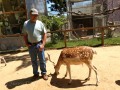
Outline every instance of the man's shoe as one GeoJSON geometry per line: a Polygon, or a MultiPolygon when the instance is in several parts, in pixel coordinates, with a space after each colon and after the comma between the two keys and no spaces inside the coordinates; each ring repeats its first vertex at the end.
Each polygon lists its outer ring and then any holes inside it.
{"type": "Polygon", "coordinates": [[[32,80],[36,80],[39,79],[39,74],[37,74],[33,76],[32,79],[32,80]]]}
{"type": "Polygon", "coordinates": [[[45,80],[48,80],[48,76],[45,74],[43,76],[42,74],[42,78],[45,80]]]}

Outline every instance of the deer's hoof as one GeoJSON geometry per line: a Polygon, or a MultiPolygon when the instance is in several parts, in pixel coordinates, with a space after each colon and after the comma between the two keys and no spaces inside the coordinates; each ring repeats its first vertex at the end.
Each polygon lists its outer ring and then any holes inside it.
{"type": "Polygon", "coordinates": [[[96,81],[96,85],[97,87],[99,82],[100,84],[100,82],[99,80],[97,83],[96,81]]]}
{"type": "Polygon", "coordinates": [[[89,81],[90,79],[91,78],[86,78],[85,81],[89,81]]]}
{"type": "Polygon", "coordinates": [[[57,76],[59,73],[60,72],[56,73],[55,71],[54,76],[57,76]]]}
{"type": "Polygon", "coordinates": [[[98,84],[95,85],[98,86],[98,84]]]}

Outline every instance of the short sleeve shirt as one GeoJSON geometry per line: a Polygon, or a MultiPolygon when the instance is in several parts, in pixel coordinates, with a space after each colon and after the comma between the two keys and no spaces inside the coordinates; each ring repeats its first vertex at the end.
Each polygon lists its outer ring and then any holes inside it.
{"type": "Polygon", "coordinates": [[[42,40],[43,34],[47,32],[45,27],[43,23],[41,21],[37,20],[35,21],[37,22],[33,23],[29,20],[28,20],[24,22],[23,31],[23,33],[28,35],[28,41],[32,43],[38,42],[42,40]]]}

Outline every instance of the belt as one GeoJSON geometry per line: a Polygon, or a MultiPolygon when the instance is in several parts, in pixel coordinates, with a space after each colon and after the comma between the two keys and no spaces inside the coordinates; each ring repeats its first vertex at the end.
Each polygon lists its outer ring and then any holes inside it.
{"type": "Polygon", "coordinates": [[[42,43],[42,39],[41,41],[33,43],[29,42],[28,43],[28,44],[33,45],[37,45],[38,43],[42,43]]]}

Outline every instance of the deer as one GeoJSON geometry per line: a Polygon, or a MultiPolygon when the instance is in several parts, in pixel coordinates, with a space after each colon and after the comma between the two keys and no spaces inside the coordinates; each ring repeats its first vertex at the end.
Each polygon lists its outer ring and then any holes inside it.
{"type": "Polygon", "coordinates": [[[96,76],[96,86],[98,86],[99,78],[98,80],[97,68],[92,64],[93,54],[97,54],[96,51],[93,50],[92,47],[86,46],[78,46],[80,47],[65,48],[62,50],[59,57],[56,66],[55,63],[50,60],[50,56],[48,53],[49,60],[53,63],[55,71],[54,75],[55,74],[57,75],[59,74],[59,70],[61,66],[62,65],[66,65],[66,71],[65,78],[69,72],[69,79],[70,77],[68,84],[70,85],[72,81],[71,76],[71,70],[70,65],[79,65],[84,63],[88,66],[89,70],[89,72],[88,77],[84,80],[86,81],[90,80],[91,74],[91,70],[93,70],[95,72],[96,76]]]}
{"type": "Polygon", "coordinates": [[[0,65],[2,61],[2,59],[5,64],[5,67],[7,65],[6,62],[5,58],[2,56],[0,56],[0,65]]]}

